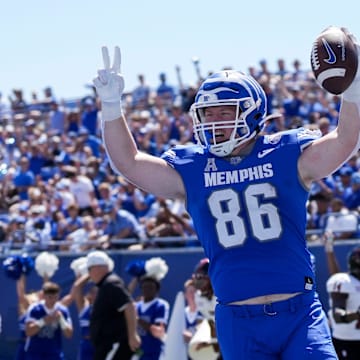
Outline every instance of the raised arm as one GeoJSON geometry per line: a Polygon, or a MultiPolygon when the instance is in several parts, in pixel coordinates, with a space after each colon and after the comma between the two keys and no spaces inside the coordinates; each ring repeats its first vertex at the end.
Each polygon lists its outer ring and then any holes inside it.
{"type": "Polygon", "coordinates": [[[323,234],[323,236],[324,248],[326,256],[327,264],[330,275],[332,275],[341,272],[341,268],[340,267],[335,253],[334,250],[333,242],[334,238],[332,233],[328,231],[323,234]]]}
{"type": "Polygon", "coordinates": [[[161,159],[139,151],[133,138],[121,108],[121,99],[124,88],[124,78],[120,72],[121,56],[119,47],[115,47],[113,66],[110,66],[110,59],[107,47],[103,47],[102,52],[104,68],[98,71],[98,76],[94,80],[94,84],[101,102],[102,112],[102,128],[104,144],[112,165],[113,169],[119,172],[123,175],[131,182],[141,188],[156,195],[172,198],[183,198],[185,191],[181,178],[178,173],[167,164],[166,161],[161,159]]]}
{"type": "MultiPolygon", "coordinates": [[[[342,95],[342,102],[339,116],[338,125],[333,131],[315,141],[307,148],[304,151],[299,159],[298,167],[300,176],[308,187],[312,181],[321,179],[332,173],[351,157],[359,148],[360,120],[360,64],[359,64],[357,73],[351,85],[342,95]]],[[[357,46],[358,56],[360,56],[360,47],[353,36],[353,41],[357,46]]]]}
{"type": "Polygon", "coordinates": [[[136,312],[135,305],[133,302],[129,302],[126,306],[124,312],[126,320],[128,337],[129,345],[132,351],[136,351],[139,348],[141,344],[141,340],[136,330],[137,326],[137,316],[136,312]]]}
{"type": "MultiPolygon", "coordinates": [[[[87,303],[87,301],[83,293],[84,287],[89,280],[89,276],[88,274],[84,274],[77,278],[73,284],[69,294],[72,300],[75,301],[76,306],[79,313],[83,308],[84,308],[87,303]]],[[[65,304],[63,304],[67,306],[69,305],[65,304]]]]}
{"type": "Polygon", "coordinates": [[[18,280],[16,282],[16,289],[18,300],[18,311],[20,315],[24,314],[30,304],[30,303],[26,295],[25,283],[26,281],[25,276],[23,273],[18,280]]]}

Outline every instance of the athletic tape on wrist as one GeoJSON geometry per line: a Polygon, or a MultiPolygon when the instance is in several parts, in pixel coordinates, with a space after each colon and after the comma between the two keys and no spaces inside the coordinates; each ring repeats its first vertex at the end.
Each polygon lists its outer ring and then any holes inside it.
{"type": "Polygon", "coordinates": [[[68,324],[64,317],[63,318],[62,314],[59,320],[59,323],[62,330],[63,330],[67,328],[68,328],[68,324]]]}
{"type": "Polygon", "coordinates": [[[36,321],[36,325],[41,328],[45,325],[45,321],[42,317],[42,319],[40,319],[36,321]]]}
{"type": "Polygon", "coordinates": [[[120,101],[118,102],[102,102],[102,120],[106,122],[107,121],[112,121],[117,119],[123,116],[122,106],[120,101]]]}

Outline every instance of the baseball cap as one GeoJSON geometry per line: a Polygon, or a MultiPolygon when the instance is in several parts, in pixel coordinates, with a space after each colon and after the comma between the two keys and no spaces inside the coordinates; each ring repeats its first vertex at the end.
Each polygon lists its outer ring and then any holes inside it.
{"type": "Polygon", "coordinates": [[[110,268],[111,263],[112,261],[109,256],[105,252],[100,250],[90,252],[87,256],[87,260],[86,265],[87,263],[87,268],[89,268],[93,266],[107,266],[110,268]]]}

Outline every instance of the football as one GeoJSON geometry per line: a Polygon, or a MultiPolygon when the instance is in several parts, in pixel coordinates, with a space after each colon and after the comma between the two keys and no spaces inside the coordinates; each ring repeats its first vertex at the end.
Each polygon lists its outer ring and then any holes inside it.
{"type": "Polygon", "coordinates": [[[351,84],[356,74],[358,65],[358,57],[357,50],[349,34],[348,34],[339,27],[331,26],[322,31],[315,40],[311,50],[311,67],[316,80],[322,88],[333,94],[338,95],[344,92],[351,84]]]}

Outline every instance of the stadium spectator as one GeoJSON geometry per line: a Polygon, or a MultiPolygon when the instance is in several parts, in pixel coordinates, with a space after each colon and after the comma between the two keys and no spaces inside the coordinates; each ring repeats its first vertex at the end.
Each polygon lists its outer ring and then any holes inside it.
{"type": "Polygon", "coordinates": [[[13,177],[15,173],[15,169],[13,168],[3,167],[5,174],[2,174],[0,184],[0,213],[8,213],[12,205],[16,204],[21,200],[19,195],[17,186],[13,183],[13,177]]]}
{"type": "Polygon", "coordinates": [[[301,110],[303,103],[304,94],[302,90],[298,84],[294,84],[288,89],[284,83],[285,82],[280,82],[281,86],[280,85],[281,92],[283,99],[283,101],[281,105],[284,110],[284,114],[286,125],[290,123],[292,118],[298,116],[302,116],[301,110]]]}
{"type": "Polygon", "coordinates": [[[51,108],[51,105],[55,102],[57,102],[57,100],[54,94],[52,87],[48,86],[43,89],[43,98],[41,101],[43,107],[43,111],[45,112],[49,112],[51,108]]]}
{"type": "Polygon", "coordinates": [[[281,58],[277,60],[277,69],[275,73],[275,75],[281,78],[282,79],[288,79],[289,77],[289,72],[286,67],[286,64],[284,59],[281,58]]]}
{"type": "Polygon", "coordinates": [[[132,113],[130,127],[131,125],[131,131],[137,144],[143,151],[148,153],[153,154],[157,153],[156,139],[159,128],[159,124],[155,124],[150,112],[146,110],[132,113]]]}
{"type": "Polygon", "coordinates": [[[29,216],[26,221],[25,226],[25,235],[26,233],[25,242],[26,248],[29,250],[35,249],[38,250],[45,250],[49,247],[51,240],[51,223],[47,217],[45,205],[32,205],[29,210],[29,216]]]}
{"type": "Polygon", "coordinates": [[[160,83],[156,89],[156,93],[158,97],[160,97],[163,103],[167,109],[169,109],[174,101],[175,99],[175,92],[174,87],[168,84],[167,82],[167,78],[166,74],[162,72],[162,73],[159,74],[159,77],[160,83]]]}
{"type": "Polygon", "coordinates": [[[99,109],[97,108],[97,104],[95,100],[90,97],[87,97],[82,104],[81,113],[81,122],[82,128],[86,129],[90,135],[95,136],[98,134],[98,113],[99,109]]]}
{"type": "Polygon", "coordinates": [[[66,211],[67,215],[66,220],[66,224],[67,222],[66,228],[68,233],[75,231],[81,228],[83,224],[82,222],[82,218],[79,213],[79,209],[77,203],[73,201],[68,207],[66,211]]]}
{"type": "Polygon", "coordinates": [[[98,200],[100,196],[98,188],[100,184],[107,181],[108,179],[108,175],[105,168],[101,162],[101,158],[97,156],[89,156],[86,161],[85,166],[85,175],[90,179],[92,183],[94,188],[95,196],[98,200]]]}
{"type": "Polygon", "coordinates": [[[258,76],[257,80],[260,81],[269,81],[271,78],[271,73],[268,67],[268,63],[266,59],[262,59],[259,61],[260,69],[258,73],[258,76]]]}
{"type": "Polygon", "coordinates": [[[144,231],[141,225],[138,221],[135,216],[126,210],[119,208],[113,204],[108,204],[104,207],[103,212],[105,221],[107,224],[104,231],[104,235],[102,236],[101,241],[103,244],[104,248],[125,248],[129,246],[129,243],[125,242],[124,241],[122,245],[122,240],[130,238],[137,242],[141,242],[145,240],[145,236],[144,231]]]}
{"type": "Polygon", "coordinates": [[[330,232],[335,240],[344,239],[348,239],[355,238],[358,233],[358,216],[359,216],[357,212],[350,212],[344,205],[343,201],[339,198],[333,198],[330,203],[330,211],[325,221],[325,231],[330,232]]]}
{"type": "Polygon", "coordinates": [[[329,207],[332,196],[320,191],[309,198],[310,202],[310,217],[307,223],[307,229],[324,229],[326,217],[329,211],[329,207]]]}
{"type": "Polygon", "coordinates": [[[13,179],[13,182],[16,187],[18,191],[19,196],[21,200],[27,200],[28,198],[28,189],[35,184],[35,177],[34,173],[30,170],[30,165],[29,160],[26,156],[22,156],[19,161],[19,167],[16,172],[13,179]]]}
{"type": "Polygon", "coordinates": [[[132,92],[132,109],[135,110],[145,110],[148,108],[149,104],[150,93],[151,91],[150,86],[146,84],[145,77],[142,73],[138,75],[139,84],[132,92]]]}
{"type": "Polygon", "coordinates": [[[306,71],[302,70],[300,60],[296,59],[295,59],[292,64],[294,69],[293,68],[291,79],[293,83],[305,84],[308,77],[308,75],[306,71]]]}
{"type": "MultiPolygon", "coordinates": [[[[157,212],[156,216],[148,218],[145,223],[147,233],[149,237],[172,237],[177,236],[182,237],[186,237],[186,230],[188,230],[188,224],[183,218],[170,210],[165,199],[159,199],[159,208],[157,212]]],[[[173,246],[179,245],[184,245],[183,241],[178,242],[180,243],[172,242],[173,246]]],[[[162,242],[157,245],[161,246],[162,242]]]]}
{"type": "Polygon", "coordinates": [[[351,189],[346,195],[345,194],[343,199],[346,206],[349,210],[358,210],[360,205],[360,172],[358,171],[354,172],[351,176],[351,189]]]}
{"type": "Polygon", "coordinates": [[[57,209],[52,212],[51,220],[50,218],[51,232],[51,239],[54,241],[60,241],[64,240],[69,232],[68,227],[68,223],[65,216],[64,211],[60,209],[57,209]]]}
{"type": "Polygon", "coordinates": [[[354,171],[350,166],[346,165],[344,165],[339,169],[336,183],[336,187],[334,192],[334,196],[336,196],[340,198],[344,201],[347,196],[352,193],[351,181],[351,177],[354,171]]]}
{"type": "Polygon", "coordinates": [[[15,214],[11,214],[8,221],[5,226],[5,239],[2,249],[4,253],[11,253],[12,250],[23,249],[24,245],[26,241],[26,236],[25,229],[26,217],[15,214]]]}
{"type": "Polygon", "coordinates": [[[192,140],[192,122],[190,117],[188,114],[184,113],[180,104],[174,103],[170,109],[169,121],[169,125],[166,143],[169,144],[175,141],[176,144],[185,144],[192,140]]]}
{"type": "Polygon", "coordinates": [[[67,115],[65,111],[56,101],[53,101],[49,103],[49,120],[48,129],[49,133],[53,135],[62,134],[66,131],[67,127],[67,115]]]}
{"type": "Polygon", "coordinates": [[[69,243],[66,247],[62,248],[63,250],[67,249],[74,253],[83,252],[93,248],[101,247],[102,244],[99,241],[99,240],[103,234],[103,231],[96,227],[95,218],[89,215],[87,215],[82,217],[81,221],[83,226],[67,234],[65,240],[69,243]]]}
{"type": "Polygon", "coordinates": [[[62,207],[65,211],[66,215],[67,214],[69,206],[76,204],[76,200],[75,195],[70,189],[70,180],[67,178],[61,178],[56,182],[55,187],[56,192],[59,197],[61,197],[62,207]]]}
{"type": "Polygon", "coordinates": [[[78,133],[79,129],[81,126],[81,116],[79,111],[77,110],[71,110],[67,115],[67,119],[66,128],[65,130],[68,135],[71,132],[76,133],[74,134],[78,133]]]}
{"type": "Polygon", "coordinates": [[[44,141],[45,139],[40,141],[40,139],[30,142],[30,151],[28,155],[29,163],[29,169],[35,176],[36,177],[41,174],[42,171],[45,166],[47,166],[49,160],[47,150],[47,146],[44,141]]]}
{"type": "Polygon", "coordinates": [[[108,182],[104,182],[100,183],[97,189],[99,194],[98,199],[98,205],[101,211],[109,204],[117,204],[118,200],[116,195],[113,190],[112,185],[108,182]]]}
{"type": "Polygon", "coordinates": [[[148,210],[149,206],[145,201],[145,198],[143,192],[131,183],[121,176],[119,176],[118,181],[120,185],[117,193],[118,203],[121,208],[131,213],[132,213],[138,220],[142,213],[148,210]]]}
{"type": "Polygon", "coordinates": [[[61,170],[63,174],[66,178],[70,180],[69,189],[71,193],[75,196],[76,203],[79,209],[79,215],[94,215],[94,211],[97,205],[97,201],[95,195],[94,186],[88,176],[79,173],[78,169],[74,166],[70,165],[65,165],[61,170]]]}
{"type": "Polygon", "coordinates": [[[8,96],[8,99],[11,105],[11,109],[12,109],[14,115],[18,114],[22,114],[26,112],[27,104],[23,96],[23,91],[20,89],[13,89],[13,94],[8,96]]]}

